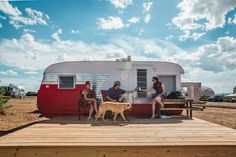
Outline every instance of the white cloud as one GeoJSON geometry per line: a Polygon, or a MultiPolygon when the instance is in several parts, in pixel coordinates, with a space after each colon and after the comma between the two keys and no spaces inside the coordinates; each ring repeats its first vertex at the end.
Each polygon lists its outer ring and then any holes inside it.
{"type": "Polygon", "coordinates": [[[11,70],[4,71],[0,71],[0,75],[11,76],[15,76],[19,74],[15,71],[10,69],[11,70]]]}
{"type": "Polygon", "coordinates": [[[169,41],[170,40],[174,38],[174,36],[172,35],[168,35],[170,36],[165,37],[165,40],[169,41]]]}
{"type": "Polygon", "coordinates": [[[229,17],[228,20],[228,24],[236,24],[236,15],[234,15],[234,18],[229,17]]]}
{"type": "MultiPolygon", "coordinates": [[[[33,35],[29,34],[23,34],[20,39],[11,39],[13,40],[5,39],[0,41],[0,60],[1,64],[14,67],[17,69],[31,73],[45,68],[49,65],[56,62],[60,61],[85,60],[91,59],[102,60],[106,59],[110,60],[114,60],[117,58],[126,57],[127,55],[125,51],[118,46],[111,44],[101,44],[91,43],[91,44],[81,41],[73,41],[69,40],[65,41],[61,40],[57,35],[54,35],[55,41],[48,43],[42,40],[36,40],[33,35]]],[[[56,33],[61,32],[59,29],[56,33]]]]}
{"type": "Polygon", "coordinates": [[[192,32],[188,30],[184,30],[186,31],[182,31],[185,33],[179,37],[180,42],[181,41],[185,41],[187,39],[193,39],[195,41],[204,35],[206,33],[195,33],[197,32],[191,33],[192,32]]]}
{"type": "Polygon", "coordinates": [[[48,25],[47,24],[47,20],[49,20],[49,16],[39,11],[31,9],[32,8],[26,8],[25,10],[26,12],[32,20],[33,22],[34,20],[34,24],[48,25]]]}
{"type": "Polygon", "coordinates": [[[160,47],[156,47],[158,46],[154,43],[152,43],[144,45],[144,54],[151,54],[157,52],[158,52],[159,48],[160,47]]]}
{"type": "Polygon", "coordinates": [[[144,12],[149,12],[153,3],[154,2],[146,2],[142,4],[144,5],[143,6],[144,12]]]}
{"type": "Polygon", "coordinates": [[[10,5],[8,1],[1,1],[0,3],[1,3],[0,7],[0,11],[4,12],[6,14],[13,16],[20,16],[22,14],[18,9],[17,7],[13,7],[11,4],[10,5]]]}
{"type": "Polygon", "coordinates": [[[191,72],[184,74],[182,78],[184,82],[185,81],[194,81],[199,82],[199,80],[202,84],[203,85],[210,87],[217,93],[221,93],[228,92],[232,93],[234,87],[236,82],[235,83],[236,72],[235,70],[229,71],[224,71],[217,73],[215,73],[211,71],[204,70],[200,68],[194,68],[190,70],[192,71],[191,72]]]}
{"type": "MultiPolygon", "coordinates": [[[[143,5],[143,12],[144,12],[148,13],[150,10],[153,4],[153,2],[144,2],[143,5]]],[[[148,15],[145,15],[144,20],[145,23],[149,23],[150,19],[151,19],[151,15],[150,14],[146,14],[148,15]]]]}
{"type": "Polygon", "coordinates": [[[22,27],[22,24],[27,25],[37,25],[35,24],[43,25],[47,25],[47,20],[49,20],[49,19],[48,15],[44,14],[43,13],[36,10],[34,10],[30,8],[26,8],[25,10],[28,16],[29,17],[19,16],[10,16],[10,24],[12,24],[15,28],[19,29],[18,28],[22,27]]]}
{"type": "Polygon", "coordinates": [[[143,34],[144,30],[145,29],[140,29],[138,33],[139,37],[140,36],[143,34]]]}
{"type": "Polygon", "coordinates": [[[51,37],[53,37],[51,38],[57,41],[61,41],[59,35],[62,34],[62,30],[60,29],[57,30],[57,31],[53,33],[51,37]]]}
{"type": "Polygon", "coordinates": [[[215,43],[207,44],[201,46],[196,49],[191,53],[176,53],[175,55],[168,57],[170,60],[181,63],[184,65],[188,65],[188,67],[196,68],[201,68],[202,70],[209,71],[215,73],[227,71],[234,70],[236,69],[236,52],[235,54],[236,49],[235,44],[236,46],[236,39],[232,37],[224,36],[226,37],[219,37],[215,43]]]}
{"type": "Polygon", "coordinates": [[[26,33],[35,33],[37,31],[30,29],[23,29],[23,32],[26,33]]]}
{"type": "Polygon", "coordinates": [[[147,14],[144,19],[145,24],[146,23],[150,23],[149,22],[151,18],[151,15],[149,14],[147,14]]]}
{"type": "Polygon", "coordinates": [[[31,71],[28,71],[24,72],[25,74],[32,75],[37,75],[38,73],[39,72],[31,71]]]}
{"type": "Polygon", "coordinates": [[[99,18],[98,19],[99,23],[97,24],[99,24],[99,28],[109,30],[116,29],[120,29],[125,27],[125,25],[120,17],[114,16],[116,17],[111,16],[109,17],[107,18],[109,19],[99,18]]]}
{"type": "Polygon", "coordinates": [[[73,30],[72,28],[71,33],[73,34],[77,34],[81,32],[78,30],[73,30]]]}
{"type": "MultiPolygon", "coordinates": [[[[56,40],[50,43],[42,40],[36,40],[31,34],[24,34],[18,39],[11,39],[13,40],[5,39],[0,41],[0,61],[2,65],[11,66],[18,70],[22,70],[27,73],[32,75],[36,72],[44,69],[51,64],[61,61],[88,60],[113,60],[131,55],[133,60],[161,60],[175,62],[183,66],[186,72],[184,76],[184,80],[191,81],[200,81],[212,87],[217,90],[221,90],[220,87],[223,87],[224,91],[229,90],[228,81],[230,85],[235,82],[236,72],[236,53],[235,55],[236,47],[236,39],[233,37],[221,37],[215,42],[203,45],[190,51],[184,50],[170,42],[156,39],[149,39],[137,37],[125,36],[121,36],[114,38],[107,39],[108,42],[104,44],[92,43],[87,43],[80,40],[76,41],[66,40],[56,40]],[[227,80],[227,85],[223,86],[227,80]]],[[[40,84],[41,79],[36,82],[40,84]]]]}
{"type": "Polygon", "coordinates": [[[0,24],[0,28],[2,28],[3,27],[1,23],[0,24]]]}
{"type": "Polygon", "coordinates": [[[162,40],[148,39],[137,37],[123,36],[125,37],[121,37],[111,40],[111,41],[114,45],[118,46],[124,50],[135,59],[148,60],[166,60],[166,58],[175,54],[176,53],[180,53],[184,52],[184,51],[173,44],[162,40]],[[149,58],[149,55],[152,54],[151,58],[149,58]]]}
{"type": "Polygon", "coordinates": [[[132,4],[133,3],[132,0],[109,0],[111,4],[113,4],[116,8],[121,9],[123,9],[127,7],[127,6],[132,4]]]}
{"type": "Polygon", "coordinates": [[[172,19],[172,23],[179,29],[183,31],[190,30],[188,31],[193,31],[197,30],[206,31],[211,30],[217,28],[223,28],[226,22],[225,19],[225,15],[235,7],[236,7],[236,1],[234,0],[224,0],[226,1],[218,0],[183,0],[176,6],[180,9],[180,13],[177,16],[172,19]]]}
{"type": "Polygon", "coordinates": [[[127,20],[129,23],[138,23],[140,21],[140,17],[133,17],[127,20]]]}
{"type": "Polygon", "coordinates": [[[4,1],[0,3],[3,5],[0,5],[0,11],[1,11],[7,15],[8,15],[10,20],[10,24],[11,24],[17,29],[21,28],[24,25],[37,25],[35,24],[43,25],[47,25],[47,20],[49,20],[49,16],[48,15],[36,10],[34,10],[30,8],[25,8],[25,11],[27,15],[27,17],[23,16],[22,12],[16,7],[13,7],[8,1],[4,1]]]}

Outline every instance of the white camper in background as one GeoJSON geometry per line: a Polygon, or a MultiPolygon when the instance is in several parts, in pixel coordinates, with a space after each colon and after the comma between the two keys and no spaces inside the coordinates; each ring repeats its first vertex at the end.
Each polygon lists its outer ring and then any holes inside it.
{"type": "Polygon", "coordinates": [[[9,84],[9,86],[4,86],[4,87],[6,90],[6,95],[11,96],[15,98],[21,98],[21,99],[25,97],[25,88],[22,86],[17,86],[13,84],[9,84]]]}

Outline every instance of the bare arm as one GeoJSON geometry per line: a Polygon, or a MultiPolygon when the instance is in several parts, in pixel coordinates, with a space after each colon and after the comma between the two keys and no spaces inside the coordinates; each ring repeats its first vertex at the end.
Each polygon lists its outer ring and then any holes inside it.
{"type": "Polygon", "coordinates": [[[137,90],[129,90],[131,91],[126,91],[125,94],[129,94],[135,92],[137,90]]]}
{"type": "Polygon", "coordinates": [[[163,90],[161,94],[158,95],[161,95],[165,93],[165,87],[163,83],[162,82],[162,86],[161,84],[163,90]]]}
{"type": "Polygon", "coordinates": [[[160,94],[164,94],[165,92],[165,87],[163,83],[162,82],[162,86],[163,92],[160,94]]]}
{"type": "Polygon", "coordinates": [[[141,92],[149,92],[154,88],[150,87],[152,88],[149,88],[141,90],[141,92]]]}
{"type": "Polygon", "coordinates": [[[116,100],[111,98],[110,98],[107,94],[106,99],[113,102],[116,102],[116,100]]]}

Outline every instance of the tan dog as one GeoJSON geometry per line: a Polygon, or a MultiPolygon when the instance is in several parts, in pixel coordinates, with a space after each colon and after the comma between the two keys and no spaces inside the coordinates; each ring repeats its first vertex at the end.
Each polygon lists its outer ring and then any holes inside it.
{"type": "Polygon", "coordinates": [[[95,122],[98,121],[96,120],[102,116],[103,121],[105,121],[104,117],[106,113],[107,110],[109,110],[115,113],[113,120],[115,123],[117,115],[120,114],[124,121],[128,122],[125,117],[124,115],[124,111],[129,109],[133,106],[129,103],[125,103],[115,102],[104,102],[100,104],[99,109],[96,115],[95,116],[95,122]]]}

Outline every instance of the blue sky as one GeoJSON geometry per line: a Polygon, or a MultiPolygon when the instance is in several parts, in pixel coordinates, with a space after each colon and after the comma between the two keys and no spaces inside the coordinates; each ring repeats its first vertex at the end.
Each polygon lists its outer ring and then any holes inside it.
{"type": "Polygon", "coordinates": [[[0,76],[1,84],[5,84],[14,83],[25,86],[27,90],[37,90],[40,84],[44,69],[49,65],[56,62],[75,60],[113,60],[131,55],[133,60],[162,60],[175,62],[183,66],[185,70],[183,77],[183,81],[196,81],[212,88],[218,93],[225,92],[232,92],[233,87],[236,86],[236,16],[236,0],[230,0],[158,0],[69,0],[71,1],[62,0],[10,1],[0,0],[0,76]]]}

